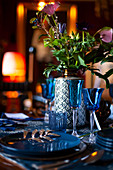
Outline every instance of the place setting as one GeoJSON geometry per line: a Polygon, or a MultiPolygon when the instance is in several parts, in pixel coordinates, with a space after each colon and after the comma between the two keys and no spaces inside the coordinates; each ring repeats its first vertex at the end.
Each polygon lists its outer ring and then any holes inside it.
{"type": "Polygon", "coordinates": [[[26,131],[18,133],[14,134],[11,134],[0,139],[0,145],[3,150],[3,154],[5,154],[9,156],[9,157],[13,157],[15,156],[22,159],[27,158],[25,159],[36,160],[58,160],[68,158],[79,154],[86,150],[86,146],[87,148],[86,144],[82,143],[79,138],[76,137],[69,134],[63,133],[65,132],[51,130],[47,129],[47,130],[42,129],[40,130],[36,129],[32,131],[28,130],[24,130],[26,131]]]}
{"type": "Polygon", "coordinates": [[[101,148],[107,151],[113,152],[113,128],[108,128],[110,129],[105,129],[97,132],[96,141],[96,145],[100,147],[98,148],[101,148]]]}

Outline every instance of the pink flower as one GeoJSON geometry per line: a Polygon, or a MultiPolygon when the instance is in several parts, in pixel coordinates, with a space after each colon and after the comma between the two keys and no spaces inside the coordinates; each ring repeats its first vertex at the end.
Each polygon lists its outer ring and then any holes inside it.
{"type": "Polygon", "coordinates": [[[100,37],[102,40],[103,41],[107,43],[108,43],[112,41],[112,29],[108,29],[106,30],[102,30],[100,33],[100,37]]]}
{"type": "Polygon", "coordinates": [[[53,3],[55,4],[49,4],[45,5],[43,9],[41,10],[44,12],[49,15],[53,15],[58,7],[60,6],[60,3],[58,2],[53,3]]]}

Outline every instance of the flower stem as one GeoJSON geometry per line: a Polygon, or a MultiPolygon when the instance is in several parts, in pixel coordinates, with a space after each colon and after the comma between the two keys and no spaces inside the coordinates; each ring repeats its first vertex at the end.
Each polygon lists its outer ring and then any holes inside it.
{"type": "Polygon", "coordinates": [[[57,28],[57,25],[53,16],[52,14],[52,18],[55,25],[57,28]]]}
{"type": "Polygon", "coordinates": [[[82,40],[84,44],[84,31],[82,31],[82,40]]]}

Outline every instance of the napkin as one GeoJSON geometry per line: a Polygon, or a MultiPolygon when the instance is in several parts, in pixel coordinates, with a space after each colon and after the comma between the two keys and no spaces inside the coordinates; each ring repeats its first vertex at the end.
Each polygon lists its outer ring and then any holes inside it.
{"type": "Polygon", "coordinates": [[[44,118],[36,118],[30,117],[23,113],[4,113],[5,117],[7,117],[9,119],[17,120],[24,121],[37,120],[44,120],[44,118]]]}
{"type": "Polygon", "coordinates": [[[25,119],[30,117],[26,115],[23,113],[4,113],[7,118],[16,119],[25,119]]]}
{"type": "Polygon", "coordinates": [[[25,124],[21,123],[19,123],[15,121],[9,119],[5,119],[1,118],[0,121],[0,129],[4,131],[14,131],[16,129],[20,128],[22,126],[27,126],[25,124]]]}

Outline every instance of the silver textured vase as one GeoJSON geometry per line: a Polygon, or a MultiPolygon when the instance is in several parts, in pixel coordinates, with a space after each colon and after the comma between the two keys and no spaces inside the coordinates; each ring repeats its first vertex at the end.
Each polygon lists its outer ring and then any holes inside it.
{"type": "MultiPolygon", "coordinates": [[[[68,76],[67,78],[63,77],[59,77],[61,78],[56,78],[55,89],[55,96],[54,105],[56,112],[67,112],[67,127],[68,129],[72,129],[73,125],[73,111],[71,107],[69,105],[69,97],[68,82],[67,83],[68,76]]],[[[86,121],[86,115],[84,102],[82,97],[82,101],[80,106],[78,110],[78,119],[77,126],[81,126],[85,125],[86,121]]]]}

